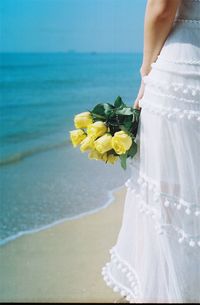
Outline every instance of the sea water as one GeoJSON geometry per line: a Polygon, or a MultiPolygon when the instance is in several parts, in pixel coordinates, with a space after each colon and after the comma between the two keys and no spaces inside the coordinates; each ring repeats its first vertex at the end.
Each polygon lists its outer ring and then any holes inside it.
{"type": "Polygon", "coordinates": [[[75,114],[92,109],[98,102],[113,102],[119,94],[126,104],[132,105],[140,84],[139,70],[143,54],[134,53],[122,54],[72,53],[26,54],[0,54],[0,117],[1,121],[0,130],[0,245],[25,233],[40,229],[65,219],[69,219],[93,212],[104,206],[109,199],[109,191],[122,185],[130,174],[129,167],[125,172],[120,166],[119,162],[113,166],[107,165],[102,162],[88,159],[87,153],[82,154],[78,148],[74,149],[69,141],[69,131],[74,129],[73,118],[75,114]]]}

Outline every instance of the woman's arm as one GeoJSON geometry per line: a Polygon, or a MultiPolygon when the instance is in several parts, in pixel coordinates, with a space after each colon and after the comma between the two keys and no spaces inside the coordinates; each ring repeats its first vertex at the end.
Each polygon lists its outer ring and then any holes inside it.
{"type": "MultiPolygon", "coordinates": [[[[147,2],[145,15],[144,28],[144,39],[143,58],[142,65],[140,69],[141,78],[142,77],[150,72],[151,68],[151,64],[156,60],[167,37],[171,30],[176,13],[178,7],[180,3],[180,0],[148,0],[147,2]]],[[[134,104],[136,108],[140,108],[138,102],[142,98],[144,91],[144,84],[142,80],[139,92],[134,104]]]]}

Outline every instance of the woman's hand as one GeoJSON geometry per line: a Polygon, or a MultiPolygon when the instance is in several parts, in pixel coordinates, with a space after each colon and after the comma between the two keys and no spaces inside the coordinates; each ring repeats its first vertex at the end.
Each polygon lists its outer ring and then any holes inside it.
{"type": "Polygon", "coordinates": [[[144,91],[145,85],[143,80],[141,80],[141,82],[138,94],[135,101],[134,100],[133,108],[137,108],[136,109],[140,110],[141,107],[139,105],[140,98],[141,100],[144,94],[144,91]]]}

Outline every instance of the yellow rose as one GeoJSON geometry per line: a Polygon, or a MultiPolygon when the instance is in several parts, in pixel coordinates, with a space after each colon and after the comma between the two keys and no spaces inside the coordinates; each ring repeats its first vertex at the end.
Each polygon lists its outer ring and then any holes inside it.
{"type": "Polygon", "coordinates": [[[94,142],[93,138],[92,138],[89,136],[87,136],[81,143],[80,149],[82,153],[83,152],[84,152],[90,149],[93,149],[94,147],[94,142]]]}
{"type": "Polygon", "coordinates": [[[88,155],[88,158],[91,159],[98,160],[102,160],[102,155],[95,149],[94,149],[90,151],[88,155]]]}
{"type": "Polygon", "coordinates": [[[95,141],[94,142],[95,147],[98,152],[102,154],[103,154],[108,151],[112,149],[112,138],[111,134],[108,134],[108,133],[104,135],[99,138],[95,141]]]}
{"type": "Polygon", "coordinates": [[[107,162],[107,157],[108,159],[107,154],[107,152],[106,152],[102,155],[101,156],[102,161],[107,162]]]}
{"type": "Polygon", "coordinates": [[[76,128],[87,128],[88,126],[88,125],[92,124],[93,121],[90,112],[82,112],[82,113],[75,115],[74,119],[74,123],[76,128]]]}
{"type": "Polygon", "coordinates": [[[115,151],[116,153],[120,155],[123,154],[131,147],[132,143],[132,139],[128,134],[123,131],[117,131],[119,132],[115,132],[114,136],[112,138],[112,147],[115,151]]]}
{"type": "Polygon", "coordinates": [[[87,129],[87,131],[88,135],[89,135],[95,139],[103,135],[107,132],[107,128],[105,124],[103,124],[105,123],[101,121],[97,121],[94,123],[89,125],[87,129]]]}
{"type": "Polygon", "coordinates": [[[75,147],[83,141],[86,137],[86,135],[83,130],[79,129],[75,130],[70,131],[70,138],[73,145],[75,147]]]}
{"type": "Polygon", "coordinates": [[[109,154],[107,158],[107,163],[114,164],[119,157],[115,155],[111,154],[109,154]]]}

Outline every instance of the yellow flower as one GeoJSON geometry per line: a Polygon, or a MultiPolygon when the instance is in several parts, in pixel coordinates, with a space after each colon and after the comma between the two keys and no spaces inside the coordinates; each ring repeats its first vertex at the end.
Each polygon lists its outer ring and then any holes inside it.
{"type": "Polygon", "coordinates": [[[131,147],[132,143],[132,139],[128,134],[123,131],[117,131],[119,132],[115,132],[114,136],[112,138],[112,147],[115,151],[116,153],[120,155],[123,154],[131,147]]]}
{"type": "Polygon", "coordinates": [[[88,158],[91,159],[98,160],[102,160],[102,155],[95,149],[94,149],[90,151],[88,155],[88,158]]]}
{"type": "Polygon", "coordinates": [[[94,147],[94,142],[93,138],[92,138],[89,136],[87,136],[81,143],[80,149],[82,153],[83,152],[84,152],[90,149],[93,149],[94,147]]]}
{"type": "Polygon", "coordinates": [[[87,131],[88,135],[89,135],[95,139],[105,134],[107,130],[107,128],[105,124],[103,124],[105,123],[101,121],[97,121],[94,123],[89,125],[87,129],[87,131]]]}
{"type": "Polygon", "coordinates": [[[114,164],[117,160],[119,157],[113,154],[109,154],[107,158],[107,163],[114,164]]]}
{"type": "Polygon", "coordinates": [[[79,129],[75,130],[70,131],[70,138],[73,145],[75,147],[83,141],[86,137],[86,135],[83,130],[79,129]]]}
{"type": "Polygon", "coordinates": [[[108,159],[107,152],[105,152],[102,156],[101,154],[102,158],[102,161],[107,162],[107,157],[108,159]]]}
{"type": "Polygon", "coordinates": [[[102,154],[103,154],[108,151],[112,149],[112,138],[111,134],[106,133],[106,134],[102,136],[95,141],[94,142],[95,147],[98,152],[102,154]]]}
{"type": "Polygon", "coordinates": [[[90,112],[82,112],[82,113],[75,115],[74,119],[74,123],[76,128],[87,128],[88,126],[88,125],[92,124],[93,121],[90,112]]]}

